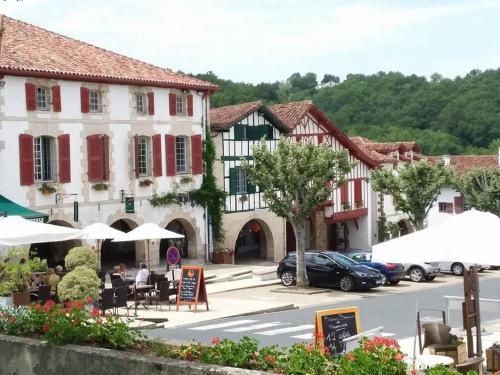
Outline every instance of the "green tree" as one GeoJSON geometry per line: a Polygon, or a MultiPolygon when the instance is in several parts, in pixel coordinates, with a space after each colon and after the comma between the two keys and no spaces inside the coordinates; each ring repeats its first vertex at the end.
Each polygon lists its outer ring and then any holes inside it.
{"type": "Polygon", "coordinates": [[[457,187],[463,196],[467,206],[475,208],[479,210],[493,213],[500,217],[500,168],[491,169],[476,169],[457,179],[457,187]]]}
{"type": "Polygon", "coordinates": [[[305,250],[305,229],[306,221],[315,207],[322,202],[330,198],[332,189],[343,183],[346,174],[353,166],[345,152],[334,151],[328,146],[324,144],[316,146],[311,142],[300,144],[281,139],[275,151],[271,152],[265,143],[261,142],[253,148],[254,164],[245,164],[245,169],[253,185],[259,186],[259,190],[263,195],[270,210],[280,217],[287,219],[292,225],[296,235],[297,261],[297,269],[296,274],[298,286],[305,286],[307,282],[304,254],[305,250]]]}
{"type": "Polygon", "coordinates": [[[377,170],[372,173],[373,186],[375,190],[392,196],[394,203],[400,210],[408,215],[410,221],[417,230],[423,229],[424,221],[429,211],[436,199],[442,187],[451,184],[452,178],[450,170],[441,163],[433,165],[425,161],[421,161],[417,163],[409,163],[396,170],[381,169],[377,170]]]}

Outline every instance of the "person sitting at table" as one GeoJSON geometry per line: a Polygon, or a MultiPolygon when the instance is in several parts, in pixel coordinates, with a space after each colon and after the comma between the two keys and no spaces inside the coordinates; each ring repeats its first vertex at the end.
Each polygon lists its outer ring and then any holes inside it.
{"type": "Polygon", "coordinates": [[[58,276],[62,277],[63,275],[63,267],[61,265],[57,265],[55,268],[55,272],[58,276]]]}
{"type": "Polygon", "coordinates": [[[124,264],[122,263],[120,263],[119,268],[119,272],[120,276],[123,281],[127,281],[128,276],[127,271],[128,271],[124,264]]]}
{"type": "Polygon", "coordinates": [[[148,281],[149,274],[149,270],[147,268],[146,264],[143,262],[141,262],[140,265],[140,269],[136,277],[136,285],[146,285],[148,281]]]}
{"type": "Polygon", "coordinates": [[[47,276],[47,280],[46,283],[51,286],[51,290],[54,294],[56,292],[58,283],[60,282],[60,277],[56,274],[54,269],[52,268],[48,268],[47,276]]]}

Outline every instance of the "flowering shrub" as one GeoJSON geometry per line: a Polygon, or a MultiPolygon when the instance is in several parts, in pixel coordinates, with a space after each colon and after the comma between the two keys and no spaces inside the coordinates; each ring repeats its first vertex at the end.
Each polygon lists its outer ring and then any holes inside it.
{"type": "MultiPolygon", "coordinates": [[[[425,375],[454,375],[459,374],[456,370],[452,370],[447,366],[441,365],[439,365],[432,368],[428,369],[424,371],[425,375]]],[[[466,375],[480,375],[475,371],[471,370],[466,373],[466,375]]]]}
{"type": "Polygon", "coordinates": [[[65,307],[56,304],[50,300],[43,305],[37,304],[16,308],[0,308],[0,332],[8,335],[21,336],[40,337],[55,345],[74,344],[98,344],[102,346],[117,349],[123,349],[135,346],[142,340],[142,335],[128,327],[127,322],[111,317],[103,318],[99,316],[99,310],[95,309],[88,311],[83,308],[83,303],[79,301],[66,303],[65,307]]]}
{"type": "Polygon", "coordinates": [[[60,301],[81,300],[88,296],[95,298],[99,295],[100,281],[95,271],[85,266],[78,266],[72,271],[65,275],[60,282],[57,289],[60,301]]]}
{"type": "Polygon", "coordinates": [[[96,253],[90,249],[86,247],[73,247],[68,253],[65,258],[65,263],[66,269],[70,271],[74,269],[79,266],[86,266],[94,270],[98,269],[98,261],[96,253]]]}
{"type": "Polygon", "coordinates": [[[351,352],[339,358],[338,362],[342,375],[405,375],[407,372],[407,366],[404,360],[404,354],[400,351],[398,341],[380,337],[376,337],[370,340],[365,338],[361,341],[361,345],[351,352]]]}

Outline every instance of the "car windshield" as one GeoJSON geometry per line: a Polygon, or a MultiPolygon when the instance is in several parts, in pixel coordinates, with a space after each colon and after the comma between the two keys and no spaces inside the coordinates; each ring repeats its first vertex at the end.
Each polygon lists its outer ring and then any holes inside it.
{"type": "Polygon", "coordinates": [[[341,265],[345,267],[354,266],[359,264],[359,263],[350,258],[338,253],[333,252],[329,252],[327,255],[333,259],[335,261],[341,265]]]}

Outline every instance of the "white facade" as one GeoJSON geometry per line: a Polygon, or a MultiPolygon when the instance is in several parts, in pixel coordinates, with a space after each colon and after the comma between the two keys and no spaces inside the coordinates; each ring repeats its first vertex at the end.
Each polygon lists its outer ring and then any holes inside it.
{"type": "MultiPolygon", "coordinates": [[[[202,180],[202,174],[191,174],[189,167],[186,174],[167,176],[166,168],[167,164],[166,135],[183,136],[187,139],[187,163],[190,167],[191,155],[190,140],[193,135],[203,135],[204,112],[209,105],[208,97],[201,92],[163,88],[35,78],[5,75],[3,79],[5,83],[0,89],[0,141],[4,141],[4,148],[0,150],[0,162],[4,177],[0,183],[0,193],[18,204],[49,214],[49,222],[57,220],[78,228],[97,222],[103,222],[110,225],[121,219],[130,223],[132,228],[145,222],[154,222],[164,227],[173,220],[178,219],[186,226],[186,232],[190,234],[188,253],[189,257],[203,259],[205,244],[205,226],[202,208],[188,204],[175,204],[161,208],[153,208],[148,200],[152,195],[170,192],[181,192],[198,188],[202,180]],[[44,194],[38,190],[42,182],[21,186],[20,159],[20,134],[53,137],[55,141],[59,135],[68,134],[70,138],[70,182],[59,183],[59,148],[56,141],[52,146],[51,165],[53,172],[53,181],[44,181],[56,189],[56,193],[44,194]],[[109,190],[95,191],[88,177],[87,135],[104,134],[109,137],[109,178],[105,182],[109,190]],[[134,135],[148,136],[161,135],[161,176],[149,175],[135,178],[134,135]],[[27,110],[25,87],[26,83],[44,87],[60,86],[61,111],[57,113],[53,110],[27,110]],[[182,115],[170,116],[169,111],[169,96],[172,92],[180,96],[193,95],[193,116],[182,115]],[[81,113],[81,87],[101,92],[102,111],[95,113],[81,113]],[[145,93],[154,93],[154,114],[137,114],[134,94],[145,93]],[[122,199],[124,195],[135,196],[135,213],[126,215],[122,199]],[[73,222],[73,201],[79,202],[79,222],[73,222]],[[191,175],[192,181],[186,184],[180,184],[181,176],[191,175]],[[139,182],[145,179],[153,181],[151,186],[140,186],[139,182]]],[[[151,253],[151,264],[159,263],[157,246],[151,253]]],[[[135,258],[140,261],[146,257],[137,245],[135,258]]]]}
{"type": "Polygon", "coordinates": [[[426,222],[427,222],[427,227],[433,226],[441,223],[445,221],[452,215],[463,212],[463,204],[458,207],[457,206],[461,200],[461,194],[452,188],[450,187],[443,187],[428,214],[426,222]]]}

